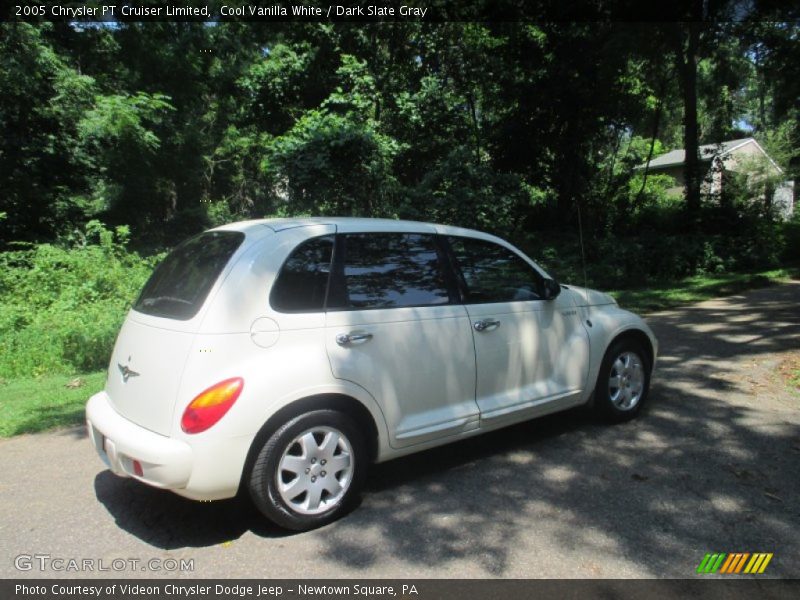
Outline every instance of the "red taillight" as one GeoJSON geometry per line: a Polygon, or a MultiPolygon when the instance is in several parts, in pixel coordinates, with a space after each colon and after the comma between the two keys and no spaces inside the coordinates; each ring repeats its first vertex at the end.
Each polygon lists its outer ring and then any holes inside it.
{"type": "Polygon", "coordinates": [[[243,388],[243,378],[237,377],[222,381],[208,388],[195,397],[185,410],[182,417],[181,426],[184,432],[192,434],[203,432],[219,421],[226,413],[238,398],[243,388]]]}
{"type": "Polygon", "coordinates": [[[134,474],[140,477],[144,476],[143,475],[143,469],[141,463],[137,460],[133,460],[133,464],[134,474]]]}

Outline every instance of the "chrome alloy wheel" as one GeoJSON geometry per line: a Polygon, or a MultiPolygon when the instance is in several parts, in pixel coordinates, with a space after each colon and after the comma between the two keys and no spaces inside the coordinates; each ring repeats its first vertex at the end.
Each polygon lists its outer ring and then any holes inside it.
{"type": "Polygon", "coordinates": [[[339,430],[326,426],[316,426],[301,433],[287,445],[279,461],[276,476],[277,489],[284,503],[295,512],[304,515],[317,515],[325,512],[339,503],[346,493],[352,480],[354,465],[354,455],[352,447],[346,436],[339,430]]]}
{"type": "Polygon", "coordinates": [[[612,364],[608,384],[609,397],[614,406],[620,410],[627,411],[633,409],[641,400],[645,384],[645,371],[642,359],[634,352],[626,351],[619,355],[612,364]]]}

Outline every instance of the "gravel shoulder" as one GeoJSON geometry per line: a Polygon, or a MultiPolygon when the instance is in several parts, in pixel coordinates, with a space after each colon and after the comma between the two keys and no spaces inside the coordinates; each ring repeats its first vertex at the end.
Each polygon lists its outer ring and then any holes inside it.
{"type": "Polygon", "coordinates": [[[245,501],[197,503],[114,476],[104,469],[80,428],[23,436],[0,442],[0,577],[35,577],[365,577],[439,577],[570,578],[691,577],[705,552],[774,552],[767,576],[800,577],[800,401],[778,372],[780,364],[800,351],[800,283],[793,282],[651,315],[647,318],[660,340],[660,355],[649,405],[637,421],[613,427],[601,425],[580,410],[550,417],[377,466],[371,473],[361,506],[343,519],[320,530],[290,536],[266,524],[245,501]],[[95,571],[16,570],[15,557],[36,554],[62,559],[93,560],[95,571]],[[193,560],[192,572],[142,571],[142,564],[152,559],[193,560]],[[97,572],[115,559],[140,561],[135,568],[97,572]]]}

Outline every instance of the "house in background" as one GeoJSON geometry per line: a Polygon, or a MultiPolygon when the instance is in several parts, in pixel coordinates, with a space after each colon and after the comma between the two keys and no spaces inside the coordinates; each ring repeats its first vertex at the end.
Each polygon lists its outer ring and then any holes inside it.
{"type": "MultiPolygon", "coordinates": [[[[722,193],[726,182],[739,175],[745,177],[748,188],[755,190],[759,188],[759,179],[781,181],[770,189],[768,185],[766,193],[771,193],[771,205],[782,218],[790,218],[794,209],[794,181],[782,181],[784,172],[765,151],[754,138],[745,138],[699,146],[700,170],[705,173],[701,188],[703,194],[718,198],[722,193]]],[[[669,175],[674,179],[675,185],[667,191],[677,195],[683,194],[685,188],[684,171],[685,149],[677,149],[652,159],[647,167],[648,173],[669,175]]],[[[754,201],[758,199],[764,200],[764,188],[766,184],[762,184],[760,193],[754,192],[754,201]]]]}

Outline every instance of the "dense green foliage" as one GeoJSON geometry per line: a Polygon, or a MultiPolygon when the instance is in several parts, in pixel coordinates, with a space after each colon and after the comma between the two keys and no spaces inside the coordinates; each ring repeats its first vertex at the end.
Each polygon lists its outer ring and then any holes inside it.
{"type": "MultiPolygon", "coordinates": [[[[800,258],[800,224],[778,222],[768,202],[732,185],[726,198],[670,195],[671,179],[638,168],[649,158],[671,149],[754,135],[783,167],[787,180],[800,174],[800,45],[798,25],[756,14],[752,20],[710,19],[690,24],[631,24],[599,20],[593,22],[443,23],[117,23],[113,26],[61,23],[1,23],[0,28],[0,371],[0,377],[103,368],[120,321],[155,260],[152,254],[210,225],[246,218],[303,214],[377,216],[429,220],[490,230],[518,243],[562,279],[583,282],[583,253],[589,285],[616,288],[699,275],[768,268],[800,258]]],[[[722,1],[711,7],[724,12],[731,3],[722,1]]]]}
{"type": "MultiPolygon", "coordinates": [[[[51,23],[3,23],[0,39],[0,212],[0,240],[49,241],[91,219],[130,227],[135,244],[166,243],[222,220],[300,213],[411,217],[479,227],[515,237],[523,230],[574,229],[580,209],[588,235],[600,241],[664,199],[655,180],[634,169],[651,155],[684,145],[691,116],[695,145],[755,134],[793,178],[800,162],[798,26],[793,23],[769,22],[757,17],[752,21],[709,21],[696,26],[612,23],[398,23],[372,24],[120,23],[113,27],[51,23]]],[[[703,231],[702,215],[690,214],[693,229],[703,231]]]]}
{"type": "Polygon", "coordinates": [[[126,249],[128,230],[119,226],[114,233],[95,221],[90,221],[84,231],[74,233],[69,240],[59,245],[37,244],[0,254],[0,378],[61,372],[70,373],[106,368],[111,348],[125,313],[149,274],[158,255],[146,260],[126,249]]]}

